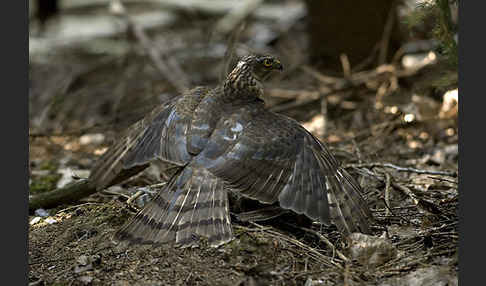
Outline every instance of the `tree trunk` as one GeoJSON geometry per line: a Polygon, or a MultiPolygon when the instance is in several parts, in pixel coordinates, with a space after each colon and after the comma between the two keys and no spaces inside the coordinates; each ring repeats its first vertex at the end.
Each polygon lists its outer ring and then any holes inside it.
{"type": "Polygon", "coordinates": [[[340,57],[343,53],[347,55],[352,68],[365,60],[375,51],[375,57],[372,63],[376,64],[380,54],[375,48],[382,40],[388,17],[393,16],[389,39],[386,45],[387,50],[385,59],[391,58],[400,45],[401,35],[398,24],[396,4],[395,0],[306,0],[309,15],[308,24],[308,30],[310,38],[310,59],[328,69],[338,72],[342,71],[340,57]]]}

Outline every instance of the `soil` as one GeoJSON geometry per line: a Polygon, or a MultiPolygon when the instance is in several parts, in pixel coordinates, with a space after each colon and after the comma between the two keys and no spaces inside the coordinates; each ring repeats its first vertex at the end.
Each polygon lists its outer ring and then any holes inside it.
{"type": "MultiPolygon", "coordinates": [[[[111,236],[131,216],[135,214],[135,210],[126,204],[126,196],[134,194],[133,187],[155,183],[154,179],[146,173],[120,185],[118,192],[95,194],[74,205],[47,210],[51,215],[47,217],[30,216],[29,247],[30,282],[41,282],[46,285],[409,285],[408,275],[424,269],[432,270],[439,267],[432,280],[445,279],[452,285],[457,282],[458,260],[458,201],[457,178],[450,176],[417,173],[413,171],[403,172],[390,168],[367,166],[365,162],[387,162],[419,170],[457,172],[457,135],[454,121],[420,122],[377,129],[378,135],[369,135],[349,141],[349,129],[345,129],[345,119],[336,124],[336,129],[324,138],[333,152],[359,180],[365,191],[365,196],[377,222],[373,226],[373,238],[383,237],[393,247],[382,254],[385,258],[376,265],[351,256],[351,243],[332,227],[324,228],[292,213],[267,221],[254,223],[240,221],[232,215],[235,241],[216,249],[203,246],[197,248],[181,249],[169,245],[155,246],[122,246],[111,240],[111,236]],[[304,231],[303,227],[321,233],[341,252],[351,260],[347,263],[316,234],[304,231]],[[394,185],[387,187],[386,174],[395,182],[410,189],[421,201],[417,202],[394,185]],[[384,202],[388,187],[390,210],[384,202]]],[[[89,169],[97,158],[96,151],[104,148],[108,143],[81,144],[78,136],[33,138],[31,144],[31,186],[41,186],[38,191],[52,189],[54,183],[59,177],[56,171],[61,165],[74,169],[74,173],[89,169]]],[[[231,205],[232,214],[249,210],[248,203],[231,205]]],[[[370,109],[361,103],[361,111],[370,109]]],[[[354,134],[358,134],[358,128],[353,128],[354,134]]]]}
{"type": "MultiPolygon", "coordinates": [[[[242,228],[235,227],[236,239],[220,248],[205,247],[181,249],[168,245],[156,246],[120,246],[111,241],[111,235],[130,216],[123,203],[114,201],[109,203],[89,203],[57,212],[54,218],[57,222],[53,224],[39,223],[32,227],[30,234],[29,251],[31,269],[30,278],[32,282],[40,278],[48,284],[65,284],[83,285],[88,281],[96,285],[253,285],[251,281],[270,285],[302,285],[309,275],[319,269],[318,264],[302,252],[299,248],[276,237],[265,235],[258,229],[242,228]]],[[[339,278],[340,272],[330,275],[339,278]]]]}

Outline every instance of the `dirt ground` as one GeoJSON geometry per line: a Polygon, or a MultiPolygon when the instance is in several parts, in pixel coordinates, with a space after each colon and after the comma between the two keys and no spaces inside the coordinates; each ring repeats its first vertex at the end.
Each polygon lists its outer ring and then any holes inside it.
{"type": "MultiPolygon", "coordinates": [[[[300,227],[310,228],[326,236],[336,248],[349,257],[349,244],[333,229],[324,229],[301,220],[293,214],[287,214],[287,218],[278,218],[261,224],[243,223],[234,218],[233,225],[237,237],[234,241],[217,249],[203,247],[191,249],[180,249],[167,245],[155,247],[120,246],[111,241],[111,235],[134,213],[120,200],[94,197],[88,202],[58,210],[48,210],[53,214],[31,225],[29,236],[29,278],[31,282],[42,281],[47,285],[165,285],[367,285],[457,285],[458,256],[457,241],[457,190],[447,182],[428,181],[429,190],[420,194],[439,209],[439,214],[431,214],[405,196],[392,192],[393,213],[386,215],[386,210],[377,206],[372,208],[377,220],[374,235],[385,237],[392,247],[385,250],[383,264],[374,266],[357,259],[346,263],[313,233],[303,231],[300,227]],[[411,284],[407,275],[423,269],[433,270],[431,281],[435,283],[443,282],[448,284],[411,284]],[[327,281],[323,284],[305,284],[307,281],[327,281]]],[[[383,192],[383,185],[367,195],[368,202],[378,205],[383,192]]],[[[413,180],[427,181],[423,176],[417,176],[413,180]]],[[[29,221],[34,222],[35,215],[29,221]]]]}
{"type": "MultiPolygon", "coordinates": [[[[454,120],[407,123],[385,120],[368,127],[369,134],[353,140],[346,140],[349,129],[337,127],[325,139],[335,154],[360,181],[365,190],[365,196],[376,219],[373,236],[385,239],[387,246],[383,249],[373,250],[375,246],[367,245],[370,258],[376,250],[378,262],[364,260],[352,253],[352,242],[341,236],[333,227],[323,228],[291,213],[268,221],[255,223],[243,222],[232,216],[236,237],[234,241],[217,249],[208,248],[180,249],[167,245],[155,247],[122,247],[111,241],[111,236],[135,211],[126,205],[126,196],[133,194],[133,187],[155,183],[149,174],[140,175],[114,191],[93,195],[72,206],[63,206],[49,210],[49,216],[43,217],[33,214],[30,218],[29,247],[30,283],[41,285],[131,285],[457,285],[458,257],[458,239],[457,138],[454,120]],[[325,236],[349,261],[345,261],[312,230],[325,236]],[[378,162],[389,162],[397,166],[406,166],[410,170],[401,171],[392,167],[386,168],[378,162]],[[412,284],[413,279],[429,279],[427,283],[412,284]],[[433,175],[441,171],[452,175],[433,175]],[[384,202],[388,195],[389,208],[384,202]],[[374,128],[379,135],[372,135],[374,128]],[[420,275],[421,271],[432,271],[420,275]]],[[[62,176],[58,171],[62,166],[74,169],[75,174],[88,169],[97,157],[96,152],[109,144],[99,143],[81,144],[80,136],[32,138],[30,155],[32,176],[31,192],[52,189],[62,176]]],[[[236,214],[246,209],[232,205],[232,212],[236,214]]],[[[354,128],[355,135],[364,129],[354,128]]],[[[365,112],[369,107],[359,107],[365,112]]]]}
{"type": "MultiPolygon", "coordinates": [[[[439,64],[432,64],[411,75],[397,79],[388,73],[362,84],[330,94],[324,100],[312,98],[327,88],[323,82],[301,67],[312,67],[302,56],[306,47],[301,45],[304,26],[298,22],[278,37],[277,44],[272,44],[265,52],[279,55],[286,68],[285,72],[270,79],[266,84],[266,105],[300,121],[304,126],[323,140],[363,187],[364,195],[375,218],[372,236],[343,237],[333,226],[324,227],[291,212],[265,221],[243,221],[239,214],[263,207],[247,201],[232,200],[231,209],[235,240],[218,248],[201,247],[181,249],[168,245],[155,246],[121,245],[111,240],[112,235],[142,205],[141,200],[127,206],[127,200],[138,188],[159,182],[150,170],[120,185],[85,198],[77,203],[31,213],[29,217],[29,285],[377,285],[457,285],[458,259],[458,147],[457,102],[448,102],[445,84],[438,84],[444,77],[458,75],[439,64]]],[[[31,57],[29,68],[30,164],[30,195],[52,190],[64,182],[73,180],[72,174],[85,178],[95,161],[113,141],[114,134],[134,122],[156,105],[177,95],[173,86],[163,79],[145,52],[128,37],[116,36],[129,47],[115,55],[78,46],[59,49],[46,55],[31,57]]],[[[196,52],[215,49],[222,39],[208,43],[205,34],[196,33],[191,25],[174,25],[169,33],[151,33],[154,43],[163,38],[176,46],[164,52],[174,58],[189,76],[192,85],[217,85],[224,66],[224,53],[196,52]],[[193,54],[179,46],[193,46],[193,54]]],[[[258,51],[250,25],[241,37],[242,45],[258,51]]],[[[211,28],[212,21],[201,16],[196,25],[211,28]]]]}

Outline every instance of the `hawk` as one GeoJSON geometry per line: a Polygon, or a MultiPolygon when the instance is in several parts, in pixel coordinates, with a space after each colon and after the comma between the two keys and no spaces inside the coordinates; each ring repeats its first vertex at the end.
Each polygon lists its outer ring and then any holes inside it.
{"type": "Polygon", "coordinates": [[[152,111],[149,115],[129,128],[100,159],[92,171],[89,182],[99,190],[118,183],[143,170],[151,164],[160,164],[174,170],[167,184],[160,189],[154,199],[148,203],[115,234],[116,239],[139,243],[163,243],[172,242],[182,246],[195,245],[202,237],[215,247],[230,241],[233,237],[229,212],[228,191],[236,192],[246,197],[268,204],[278,202],[280,206],[328,225],[333,222],[342,233],[370,232],[369,224],[372,217],[366,202],[362,197],[360,185],[338,162],[325,145],[293,119],[267,110],[262,99],[263,91],[262,81],[273,71],[283,69],[281,62],[274,57],[267,55],[250,55],[242,58],[221,84],[214,88],[197,87],[152,111]]]}

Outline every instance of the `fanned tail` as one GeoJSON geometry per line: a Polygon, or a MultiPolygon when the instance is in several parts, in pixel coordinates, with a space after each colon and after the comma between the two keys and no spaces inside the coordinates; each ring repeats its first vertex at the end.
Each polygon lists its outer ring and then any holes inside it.
{"type": "Polygon", "coordinates": [[[205,169],[193,168],[188,164],[180,173],[175,175],[167,185],[162,188],[154,199],[150,202],[135,216],[114,235],[117,240],[127,240],[133,243],[149,244],[174,242],[181,246],[189,246],[197,244],[200,238],[206,238],[211,246],[215,247],[227,242],[233,238],[230,221],[227,192],[224,188],[224,183],[205,169]]]}

